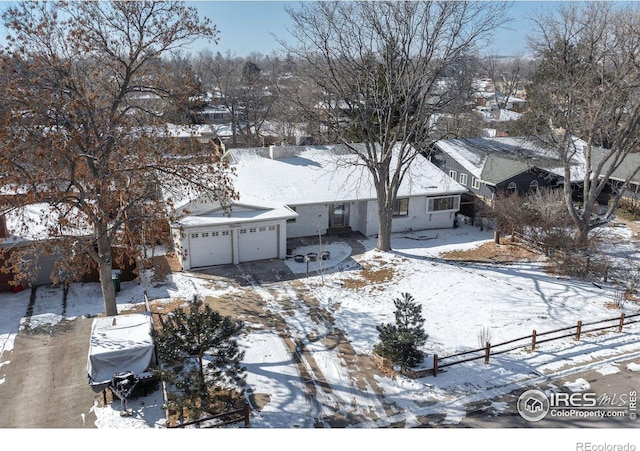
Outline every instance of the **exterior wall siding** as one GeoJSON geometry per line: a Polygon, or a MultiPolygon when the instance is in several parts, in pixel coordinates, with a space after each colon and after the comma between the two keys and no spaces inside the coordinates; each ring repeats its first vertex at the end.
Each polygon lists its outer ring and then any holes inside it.
{"type": "Polygon", "coordinates": [[[474,176],[463,167],[463,166],[450,156],[434,147],[430,160],[433,163],[449,176],[451,170],[456,172],[456,181],[460,182],[460,174],[467,174],[467,181],[464,185],[469,191],[475,195],[486,198],[491,199],[493,198],[493,189],[481,180],[479,189],[473,188],[473,182],[474,176]]]}
{"type": "Polygon", "coordinates": [[[289,206],[295,209],[299,216],[295,221],[287,222],[286,227],[286,238],[295,238],[309,236],[316,236],[319,234],[326,234],[329,222],[329,208],[328,204],[313,204],[309,205],[305,205],[289,206]]]}
{"type": "Polygon", "coordinates": [[[517,187],[518,193],[524,195],[529,193],[530,185],[534,180],[538,182],[539,188],[552,187],[556,187],[558,178],[549,178],[548,174],[540,171],[533,170],[518,174],[515,176],[496,185],[496,191],[502,191],[506,190],[509,184],[513,182],[517,187]]]}

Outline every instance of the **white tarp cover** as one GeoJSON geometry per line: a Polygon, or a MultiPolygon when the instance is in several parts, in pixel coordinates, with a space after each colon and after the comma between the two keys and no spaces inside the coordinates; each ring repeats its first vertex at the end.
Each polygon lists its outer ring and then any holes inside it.
{"type": "Polygon", "coordinates": [[[153,340],[151,334],[152,327],[151,316],[147,314],[128,314],[123,315],[104,317],[94,319],[92,326],[90,344],[87,367],[87,371],[90,385],[100,385],[110,382],[115,373],[131,371],[136,375],[145,372],[154,360],[155,354],[153,340]]]}

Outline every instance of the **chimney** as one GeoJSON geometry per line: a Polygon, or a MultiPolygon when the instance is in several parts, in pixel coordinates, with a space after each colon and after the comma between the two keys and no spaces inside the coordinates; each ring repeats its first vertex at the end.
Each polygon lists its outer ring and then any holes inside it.
{"type": "Polygon", "coordinates": [[[0,238],[7,238],[8,236],[6,222],[6,218],[4,214],[0,215],[0,238]]]}

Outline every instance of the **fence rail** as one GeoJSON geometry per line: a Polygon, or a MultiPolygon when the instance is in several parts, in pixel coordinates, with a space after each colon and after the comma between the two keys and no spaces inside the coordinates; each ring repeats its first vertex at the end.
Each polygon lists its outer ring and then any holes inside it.
{"type": "Polygon", "coordinates": [[[484,363],[488,365],[491,355],[497,355],[521,349],[528,349],[532,352],[536,350],[536,346],[540,344],[571,337],[578,341],[583,334],[617,328],[617,332],[622,332],[624,326],[640,322],[640,313],[628,315],[623,312],[620,316],[596,321],[586,322],[578,321],[575,325],[542,332],[538,333],[535,328],[530,335],[516,338],[496,344],[488,343],[483,347],[441,357],[436,354],[433,355],[433,368],[421,370],[410,370],[406,372],[415,377],[421,377],[429,375],[437,376],[440,370],[447,367],[467,362],[484,359],[484,363]],[[539,340],[540,336],[547,336],[562,333],[562,334],[539,340]],[[608,323],[615,323],[593,328],[588,327],[608,323]],[[458,358],[472,354],[477,354],[471,357],[458,358]],[[503,348],[516,343],[522,343],[517,345],[503,348]]]}
{"type": "Polygon", "coordinates": [[[249,404],[246,402],[244,408],[233,410],[210,416],[199,419],[186,422],[175,425],[169,426],[166,428],[183,428],[191,426],[196,426],[202,428],[217,428],[241,422],[244,422],[245,427],[249,426],[250,411],[249,404]],[[206,424],[204,423],[216,421],[211,424],[206,424]]]}

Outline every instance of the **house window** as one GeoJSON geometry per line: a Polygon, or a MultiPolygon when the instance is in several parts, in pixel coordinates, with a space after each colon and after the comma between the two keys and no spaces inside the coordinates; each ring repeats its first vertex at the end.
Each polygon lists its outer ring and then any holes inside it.
{"type": "Polygon", "coordinates": [[[269,226],[268,230],[270,231],[274,231],[276,230],[276,226],[269,226]]]}
{"type": "Polygon", "coordinates": [[[466,173],[460,173],[459,179],[459,183],[464,186],[466,186],[467,185],[468,177],[466,173]]]}
{"type": "Polygon", "coordinates": [[[537,193],[539,188],[539,182],[536,180],[532,180],[529,186],[529,193],[537,193]]]}
{"type": "Polygon", "coordinates": [[[259,232],[263,232],[267,229],[264,227],[260,227],[259,230],[259,232]]]}
{"type": "Polygon", "coordinates": [[[203,232],[202,235],[203,239],[204,238],[209,236],[209,233],[207,232],[203,232]]]}
{"type": "Polygon", "coordinates": [[[517,189],[517,184],[514,182],[510,182],[507,187],[507,193],[510,194],[516,194],[518,190],[517,189]]]}
{"type": "Polygon", "coordinates": [[[251,233],[255,233],[257,229],[255,228],[250,228],[249,231],[251,233]]]}
{"type": "Polygon", "coordinates": [[[478,190],[480,189],[480,182],[478,178],[473,177],[472,182],[472,188],[478,190]]]}
{"type": "Polygon", "coordinates": [[[231,232],[227,231],[222,231],[222,236],[229,236],[229,233],[231,232]]]}
{"type": "Polygon", "coordinates": [[[403,217],[408,216],[408,208],[409,200],[408,198],[404,198],[402,199],[398,199],[394,202],[393,211],[393,216],[396,217],[403,217]]]}
{"type": "Polygon", "coordinates": [[[432,198],[428,199],[428,211],[432,212],[436,211],[455,210],[459,210],[459,206],[460,196],[447,196],[449,197],[432,198]]]}
{"type": "Polygon", "coordinates": [[[457,171],[454,170],[450,170],[449,173],[449,175],[452,179],[457,180],[457,171]]]}
{"type": "Polygon", "coordinates": [[[198,238],[199,236],[199,234],[197,233],[192,233],[191,236],[191,238],[198,238]]]}
{"type": "Polygon", "coordinates": [[[247,232],[247,230],[245,229],[241,229],[240,232],[240,234],[246,234],[247,232]]]}
{"type": "Polygon", "coordinates": [[[212,237],[216,237],[219,236],[219,232],[213,232],[211,233],[212,237]]]}

